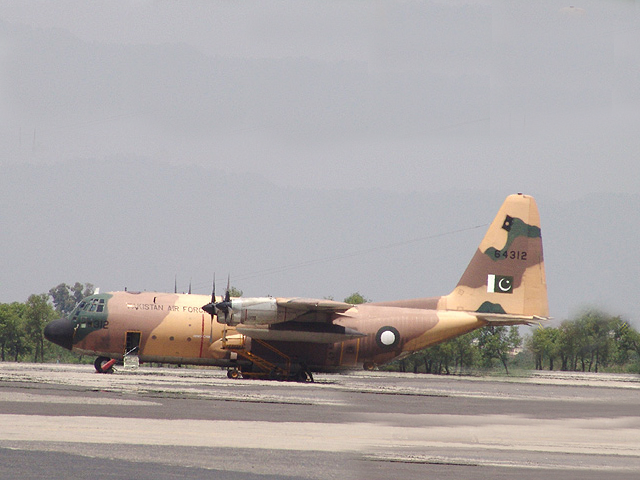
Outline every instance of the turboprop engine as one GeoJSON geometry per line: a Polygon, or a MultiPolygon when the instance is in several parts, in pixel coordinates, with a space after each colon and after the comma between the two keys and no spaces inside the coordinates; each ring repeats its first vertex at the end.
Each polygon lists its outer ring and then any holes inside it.
{"type": "Polygon", "coordinates": [[[213,322],[213,317],[216,316],[217,322],[231,326],[242,324],[252,325],[259,324],[267,325],[278,322],[278,307],[276,299],[271,297],[231,298],[230,294],[229,279],[224,297],[220,302],[216,302],[215,291],[215,277],[214,275],[211,302],[203,306],[203,310],[210,314],[213,322]]]}
{"type": "MultiPolygon", "coordinates": [[[[214,277],[211,301],[202,307],[204,311],[210,314],[212,323],[215,316],[218,323],[233,326],[241,326],[245,330],[250,329],[254,337],[259,339],[258,334],[265,338],[264,334],[276,323],[287,323],[305,318],[305,321],[316,324],[312,333],[306,332],[305,338],[311,338],[325,326],[331,324],[330,317],[350,310],[354,305],[327,299],[312,299],[296,297],[292,298],[254,297],[243,298],[239,297],[231,298],[228,284],[223,300],[216,302],[214,277]]],[[[283,339],[283,332],[287,329],[279,329],[278,339],[283,339]]],[[[341,331],[338,338],[343,342],[345,333],[341,331]]],[[[351,337],[364,335],[357,333],[349,333],[351,337]]],[[[327,341],[324,335],[322,341],[327,341]]]]}
{"type": "Polygon", "coordinates": [[[275,298],[267,297],[256,297],[252,298],[236,298],[221,302],[216,304],[217,316],[217,322],[231,326],[235,326],[241,324],[253,325],[260,324],[270,324],[278,322],[278,306],[275,298]]]}

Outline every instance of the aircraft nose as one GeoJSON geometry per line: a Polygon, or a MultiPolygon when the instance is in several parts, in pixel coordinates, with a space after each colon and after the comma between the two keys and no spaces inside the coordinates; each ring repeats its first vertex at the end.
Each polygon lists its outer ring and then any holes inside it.
{"type": "Polygon", "coordinates": [[[55,320],[46,325],[44,331],[44,335],[47,340],[71,351],[73,345],[74,327],[73,322],[66,318],[55,320]]]}

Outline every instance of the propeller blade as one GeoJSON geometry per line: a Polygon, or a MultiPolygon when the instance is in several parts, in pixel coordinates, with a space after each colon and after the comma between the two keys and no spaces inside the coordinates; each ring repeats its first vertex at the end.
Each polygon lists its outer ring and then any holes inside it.
{"type": "Polygon", "coordinates": [[[213,279],[211,301],[211,302],[207,304],[202,307],[204,311],[208,313],[213,317],[216,313],[216,309],[215,288],[215,274],[214,272],[213,279]]]}

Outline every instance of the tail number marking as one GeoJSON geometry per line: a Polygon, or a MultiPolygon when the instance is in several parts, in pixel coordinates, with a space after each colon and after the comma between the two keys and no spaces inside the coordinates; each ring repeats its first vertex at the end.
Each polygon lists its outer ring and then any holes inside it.
{"type": "Polygon", "coordinates": [[[502,258],[506,259],[527,261],[527,251],[516,251],[512,250],[503,252],[495,249],[494,256],[497,259],[502,258]]]}

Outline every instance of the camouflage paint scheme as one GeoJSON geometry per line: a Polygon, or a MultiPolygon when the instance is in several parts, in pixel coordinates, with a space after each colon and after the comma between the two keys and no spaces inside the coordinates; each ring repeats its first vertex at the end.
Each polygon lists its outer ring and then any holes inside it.
{"type": "MultiPolygon", "coordinates": [[[[209,314],[202,308],[212,300],[210,296],[151,292],[116,292],[94,295],[83,300],[68,318],[51,322],[45,331],[47,339],[79,353],[122,360],[126,349],[127,332],[140,333],[137,353],[141,362],[213,365],[243,368],[250,372],[252,362],[245,356],[238,357],[237,351],[245,351],[277,363],[283,359],[266,347],[274,347],[290,359],[293,365],[303,365],[310,370],[323,371],[362,366],[370,368],[487,325],[511,325],[535,323],[549,316],[539,213],[533,197],[518,194],[507,197],[455,289],[447,296],[355,305],[318,299],[278,298],[232,299],[233,311],[229,318],[209,314]],[[235,349],[226,348],[229,341],[235,342],[235,349]]],[[[223,301],[221,296],[208,306],[223,301]]]]}

